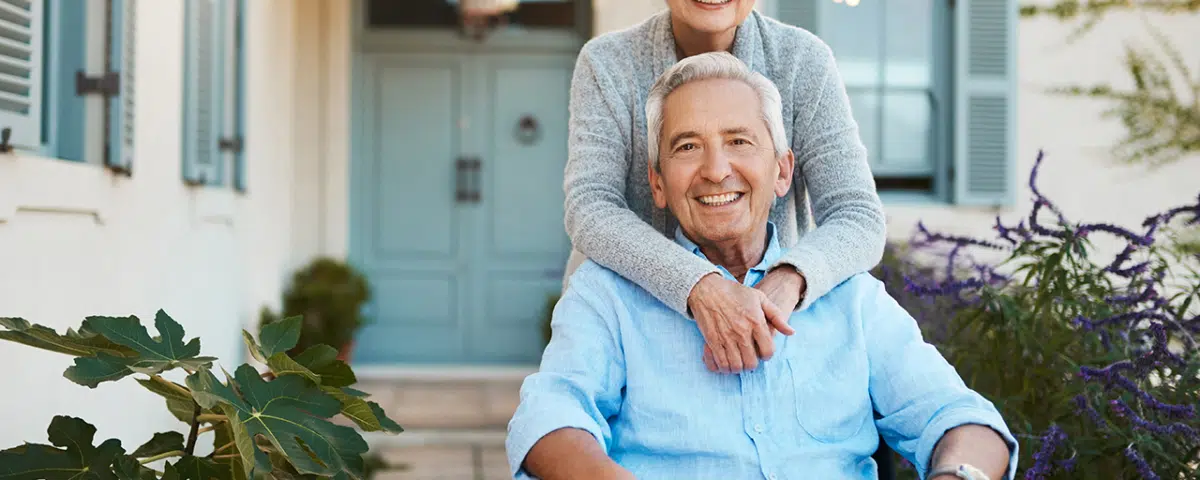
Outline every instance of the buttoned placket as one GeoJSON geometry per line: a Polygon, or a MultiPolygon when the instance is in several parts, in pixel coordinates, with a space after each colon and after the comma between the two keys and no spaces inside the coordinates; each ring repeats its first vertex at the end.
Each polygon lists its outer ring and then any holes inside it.
{"type": "Polygon", "coordinates": [[[774,446],[769,439],[768,430],[768,413],[769,404],[766,375],[767,366],[761,363],[755,370],[741,372],[740,377],[744,411],[744,430],[751,438],[759,458],[760,467],[765,480],[778,480],[772,455],[774,446]]]}

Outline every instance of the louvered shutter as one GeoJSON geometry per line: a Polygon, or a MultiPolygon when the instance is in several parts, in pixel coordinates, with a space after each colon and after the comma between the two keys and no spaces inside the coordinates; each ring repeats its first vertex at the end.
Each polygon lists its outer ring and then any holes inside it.
{"type": "Polygon", "coordinates": [[[776,13],[775,18],[783,22],[803,28],[813,33],[818,33],[818,20],[819,10],[818,1],[829,1],[827,0],[776,0],[776,13]]]}
{"type": "Polygon", "coordinates": [[[1011,204],[1015,199],[1016,182],[1015,135],[1015,102],[1016,54],[1015,35],[1018,17],[1018,6],[1015,0],[971,0],[957,3],[955,15],[956,26],[955,43],[955,80],[954,187],[956,203],[972,205],[990,205],[1011,204]]]}
{"type": "Polygon", "coordinates": [[[190,0],[186,2],[184,73],[183,136],[183,174],[185,182],[192,185],[220,185],[223,181],[224,168],[218,142],[223,126],[223,93],[224,87],[222,45],[222,2],[218,0],[190,0]]]}
{"type": "Polygon", "coordinates": [[[17,147],[33,149],[40,148],[42,141],[42,112],[43,40],[44,34],[43,1],[15,0],[0,1],[0,129],[7,128],[11,129],[10,143],[17,147]]]}
{"type": "Polygon", "coordinates": [[[133,143],[134,138],[135,76],[134,64],[136,0],[110,0],[109,23],[110,46],[109,53],[109,70],[119,74],[119,85],[118,94],[107,98],[108,112],[107,150],[105,157],[106,164],[114,170],[128,175],[132,173],[134,148],[133,143]]]}
{"type": "Polygon", "coordinates": [[[240,192],[246,192],[245,149],[245,37],[245,27],[246,5],[245,0],[229,0],[230,13],[229,18],[229,58],[230,70],[228,76],[229,86],[226,91],[229,98],[225,101],[230,113],[225,116],[228,123],[226,130],[226,137],[222,143],[222,148],[232,153],[233,175],[233,187],[240,192]]]}

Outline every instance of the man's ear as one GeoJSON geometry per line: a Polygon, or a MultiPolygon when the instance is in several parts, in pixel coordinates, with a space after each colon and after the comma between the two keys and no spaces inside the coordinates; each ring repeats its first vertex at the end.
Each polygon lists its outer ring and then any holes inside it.
{"type": "MultiPolygon", "coordinates": [[[[650,163],[648,166],[648,178],[654,202],[656,207],[662,209],[667,208],[666,195],[664,190],[664,186],[662,176],[654,164],[650,163]]],[[[660,165],[661,167],[661,158],[660,165]]]]}
{"type": "Polygon", "coordinates": [[[783,154],[778,157],[779,174],[775,182],[775,192],[778,197],[783,197],[789,190],[793,181],[793,174],[795,165],[793,151],[789,149],[783,154]]]}

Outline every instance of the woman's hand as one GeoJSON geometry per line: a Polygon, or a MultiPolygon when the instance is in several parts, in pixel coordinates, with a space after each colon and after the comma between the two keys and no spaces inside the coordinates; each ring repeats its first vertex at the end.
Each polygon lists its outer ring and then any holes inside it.
{"type": "Polygon", "coordinates": [[[693,289],[687,303],[706,342],[703,359],[710,370],[729,373],[757,368],[758,358],[770,359],[774,352],[772,329],[777,329],[789,335],[795,332],[787,323],[790,315],[779,309],[763,291],[745,286],[716,274],[710,274],[703,277],[693,289]]]}

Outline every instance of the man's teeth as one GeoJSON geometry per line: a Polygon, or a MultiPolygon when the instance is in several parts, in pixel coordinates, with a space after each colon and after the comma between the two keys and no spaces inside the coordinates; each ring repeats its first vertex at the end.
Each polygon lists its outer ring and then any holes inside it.
{"type": "Polygon", "coordinates": [[[740,193],[726,193],[726,194],[702,196],[697,199],[705,205],[716,206],[724,205],[730,203],[739,199],[742,194],[740,193]]]}
{"type": "Polygon", "coordinates": [[[728,3],[733,0],[695,0],[701,3],[716,5],[720,5],[723,4],[728,3]]]}

